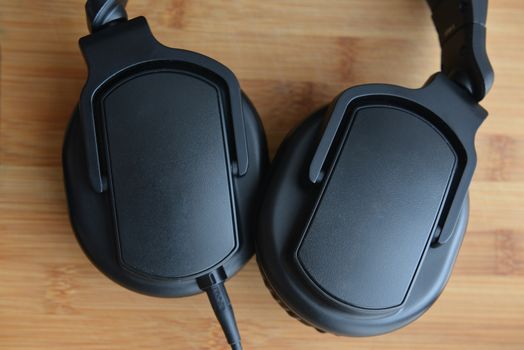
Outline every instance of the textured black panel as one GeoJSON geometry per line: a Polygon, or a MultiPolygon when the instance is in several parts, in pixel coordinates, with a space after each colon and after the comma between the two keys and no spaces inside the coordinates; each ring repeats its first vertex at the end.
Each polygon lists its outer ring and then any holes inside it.
{"type": "Polygon", "coordinates": [[[236,226],[233,214],[233,202],[228,175],[229,171],[226,136],[224,132],[224,113],[218,88],[211,83],[188,74],[165,71],[135,77],[114,88],[103,100],[106,131],[108,136],[108,151],[111,170],[111,188],[114,198],[117,228],[122,262],[130,267],[148,274],[164,277],[180,277],[199,273],[220,262],[235,248],[236,242],[235,236],[236,226]]]}
{"type": "Polygon", "coordinates": [[[367,107],[356,112],[349,132],[333,169],[310,224],[299,249],[298,256],[302,266],[318,286],[333,297],[348,304],[362,308],[379,309],[395,307],[403,302],[427,245],[444,198],[456,163],[456,156],[444,138],[427,122],[413,114],[397,109],[382,107],[367,107]]]}

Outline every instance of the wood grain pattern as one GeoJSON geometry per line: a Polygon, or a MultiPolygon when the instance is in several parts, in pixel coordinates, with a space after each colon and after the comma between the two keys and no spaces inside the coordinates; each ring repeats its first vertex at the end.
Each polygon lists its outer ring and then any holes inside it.
{"type": "MultiPolygon", "coordinates": [[[[77,39],[86,33],[82,0],[0,0],[1,91],[0,120],[0,349],[226,349],[221,331],[203,294],[189,299],[157,299],[135,294],[111,282],[91,265],[77,244],[69,224],[62,181],[61,148],[65,128],[87,74],[77,46],[77,39]]],[[[350,338],[322,335],[287,316],[266,291],[253,260],[228,284],[246,349],[524,349],[524,96],[522,85],[524,78],[524,3],[519,0],[492,0],[489,8],[488,47],[496,73],[495,87],[482,105],[492,114],[477,135],[478,167],[471,190],[471,216],[468,232],[448,287],[434,307],[417,322],[395,333],[373,338],[350,338]]],[[[128,7],[131,16],[146,14],[155,34],[166,45],[198,51],[217,59],[234,71],[261,114],[272,154],[288,131],[313,110],[330,101],[340,90],[358,83],[381,82],[417,87],[439,66],[437,40],[424,2],[420,0],[230,0],[133,0],[128,7]]]]}

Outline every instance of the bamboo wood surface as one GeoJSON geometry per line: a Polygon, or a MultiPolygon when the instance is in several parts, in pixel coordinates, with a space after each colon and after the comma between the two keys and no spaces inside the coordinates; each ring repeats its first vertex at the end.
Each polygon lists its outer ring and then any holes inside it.
{"type": "MultiPolygon", "coordinates": [[[[87,74],[76,40],[87,33],[81,0],[0,0],[1,91],[0,120],[0,349],[112,349],[226,349],[223,336],[204,295],[183,299],[158,299],[135,294],[111,282],[87,260],[75,239],[68,219],[61,168],[61,150],[64,131],[87,74]]],[[[254,258],[228,285],[246,349],[524,349],[524,90],[524,3],[519,0],[491,0],[488,18],[488,49],[496,74],[494,89],[481,104],[491,113],[477,135],[478,166],[471,189],[471,216],[467,234],[453,274],[446,290],[430,311],[412,325],[391,334],[370,338],[347,338],[321,334],[289,317],[274,301],[262,283],[254,258]]],[[[202,52],[224,63],[234,71],[261,114],[272,155],[287,132],[311,112],[326,103],[345,88],[359,83],[379,82],[418,87],[439,67],[439,48],[428,10],[423,0],[131,0],[128,8],[130,16],[146,15],[157,38],[166,45],[202,52]]]]}

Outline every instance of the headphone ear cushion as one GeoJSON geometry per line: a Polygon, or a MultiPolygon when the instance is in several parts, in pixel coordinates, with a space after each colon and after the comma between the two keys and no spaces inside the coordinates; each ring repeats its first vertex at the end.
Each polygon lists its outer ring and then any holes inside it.
{"type": "MultiPolygon", "coordinates": [[[[300,317],[287,306],[279,296],[275,290],[273,288],[267,279],[263,271],[261,270],[260,270],[264,283],[266,287],[269,291],[274,300],[286,311],[288,315],[297,320],[303,324],[309,327],[315,328],[318,332],[322,333],[326,333],[325,331],[319,328],[317,328],[310,323],[300,317]]],[[[257,263],[260,269],[260,264],[257,258],[257,263]]]]}
{"type": "MultiPolygon", "coordinates": [[[[272,282],[281,279],[287,279],[286,262],[285,252],[281,250],[292,237],[288,237],[297,218],[297,213],[305,209],[301,206],[311,202],[310,192],[305,189],[307,185],[307,166],[316,146],[316,140],[321,134],[323,117],[327,110],[327,105],[313,113],[288,134],[278,149],[269,172],[263,200],[260,212],[259,223],[255,244],[258,264],[266,286],[275,300],[286,310],[289,315],[303,323],[324,333],[325,331],[307,321],[287,305],[276,289],[272,287],[272,282]]],[[[298,288],[295,292],[299,292],[298,288]]]]}

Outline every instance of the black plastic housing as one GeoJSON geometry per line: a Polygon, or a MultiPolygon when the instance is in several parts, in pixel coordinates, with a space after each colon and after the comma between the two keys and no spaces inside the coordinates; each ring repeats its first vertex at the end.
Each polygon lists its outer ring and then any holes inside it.
{"type": "Polygon", "coordinates": [[[488,0],[427,0],[432,12],[432,18],[439,37],[441,49],[441,70],[450,79],[470,92],[475,100],[480,101],[485,97],[493,85],[494,73],[486,52],[486,25],[488,0]]]}
{"type": "Polygon", "coordinates": [[[237,79],[225,66],[205,56],[188,51],[166,48],[154,39],[144,18],[140,17],[98,31],[80,40],[80,45],[89,68],[89,76],[65,138],[63,158],[64,174],[72,224],[82,248],[100,270],[123,286],[146,294],[160,296],[183,296],[201,292],[197,279],[216,271],[228,278],[237,272],[253,254],[252,223],[255,219],[260,181],[268,164],[266,144],[261,124],[255,109],[242,93],[237,79]]]}
{"type": "Polygon", "coordinates": [[[412,90],[395,86],[378,84],[358,86],[347,90],[337,97],[329,109],[316,113],[293,132],[278,151],[270,176],[261,214],[256,246],[259,265],[271,289],[291,313],[320,330],[344,335],[363,336],[380,334],[402,327],[420,316],[435,301],[447,282],[463,238],[467,221],[467,192],[476,162],[473,136],[487,114],[468,93],[439,72],[422,89],[412,90]]]}

